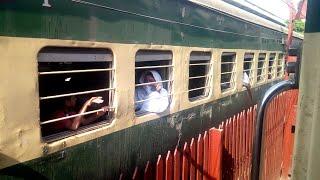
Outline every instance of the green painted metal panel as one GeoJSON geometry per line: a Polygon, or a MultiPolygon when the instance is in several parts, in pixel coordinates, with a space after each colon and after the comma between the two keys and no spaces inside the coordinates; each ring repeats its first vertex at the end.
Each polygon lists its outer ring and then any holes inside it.
{"type": "Polygon", "coordinates": [[[128,43],[159,44],[206,47],[237,48],[276,50],[283,50],[283,46],[280,42],[284,34],[252,23],[246,22],[238,18],[200,6],[185,0],[157,0],[153,1],[139,0],[93,0],[81,1],[59,0],[55,1],[49,0],[51,7],[42,7],[44,0],[35,0],[33,1],[6,1],[1,3],[0,10],[0,22],[2,22],[2,26],[0,26],[0,35],[5,36],[30,37],[40,38],[63,39],[83,40],[128,43]]]}

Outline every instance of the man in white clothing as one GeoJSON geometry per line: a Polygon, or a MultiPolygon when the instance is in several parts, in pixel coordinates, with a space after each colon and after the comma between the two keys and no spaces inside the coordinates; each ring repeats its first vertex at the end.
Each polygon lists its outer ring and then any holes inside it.
{"type": "Polygon", "coordinates": [[[143,85],[141,86],[136,87],[135,94],[135,99],[136,103],[135,106],[136,114],[144,113],[149,112],[156,113],[160,113],[166,110],[169,104],[168,94],[167,90],[163,88],[162,78],[158,72],[154,70],[149,70],[151,71],[146,71],[142,73],[141,77],[139,79],[139,83],[143,85]]]}

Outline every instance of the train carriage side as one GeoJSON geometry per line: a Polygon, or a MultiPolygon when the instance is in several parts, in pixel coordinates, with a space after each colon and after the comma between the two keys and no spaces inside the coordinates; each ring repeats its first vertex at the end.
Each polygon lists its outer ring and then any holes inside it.
{"type": "MultiPolygon", "coordinates": [[[[39,0],[30,2],[6,1],[0,3],[0,20],[4,26],[0,26],[0,167],[0,178],[46,178],[51,179],[74,178],[79,179],[98,178],[117,179],[121,171],[129,174],[135,166],[143,165],[147,160],[155,160],[156,155],[178,146],[195,135],[216,125],[226,118],[256,103],[270,86],[284,78],[284,49],[283,41],[285,34],[283,27],[241,11],[237,14],[231,14],[236,10],[222,2],[215,5],[175,0],[159,0],[148,2],[141,0],[130,1],[124,0],[59,1],[39,0]],[[103,106],[110,110],[97,122],[83,126],[78,129],[47,133],[44,129],[48,124],[62,121],[71,117],[85,116],[101,111],[101,106],[87,110],[84,114],[68,114],[70,117],[52,117],[64,98],[77,96],[77,102],[83,103],[91,96],[103,96],[103,106]],[[146,69],[158,71],[162,78],[164,88],[168,91],[169,107],[163,112],[158,114],[154,113],[136,114],[135,88],[144,85],[138,82],[139,75],[146,69]],[[248,74],[252,95],[252,100],[243,84],[244,73],[248,74]]],[[[301,36],[296,36],[297,47],[302,40],[301,36]]]]}

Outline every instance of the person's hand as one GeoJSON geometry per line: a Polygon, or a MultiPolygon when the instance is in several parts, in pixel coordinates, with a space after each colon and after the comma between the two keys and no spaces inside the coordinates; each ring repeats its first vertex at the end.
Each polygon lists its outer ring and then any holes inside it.
{"type": "Polygon", "coordinates": [[[156,83],[158,84],[155,84],[156,91],[160,92],[162,88],[161,84],[160,83],[156,83]]]}
{"type": "Polygon", "coordinates": [[[103,98],[100,96],[96,97],[92,97],[88,100],[86,101],[85,106],[92,106],[90,105],[94,102],[93,101],[97,100],[101,100],[103,98]]]}
{"type": "Polygon", "coordinates": [[[103,116],[107,111],[108,113],[109,109],[107,106],[103,106],[105,107],[102,107],[103,111],[98,111],[97,114],[98,117],[103,116]]]}

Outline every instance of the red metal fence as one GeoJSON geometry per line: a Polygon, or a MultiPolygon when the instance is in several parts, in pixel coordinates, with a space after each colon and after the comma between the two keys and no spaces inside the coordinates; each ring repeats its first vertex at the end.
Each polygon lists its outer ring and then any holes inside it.
{"type": "Polygon", "coordinates": [[[243,111],[232,118],[228,119],[220,125],[220,128],[224,130],[223,157],[222,156],[223,162],[222,177],[227,180],[232,179],[250,179],[251,171],[251,162],[254,132],[255,128],[256,111],[257,107],[255,106],[250,108],[246,111],[243,111]]]}
{"type": "Polygon", "coordinates": [[[262,179],[266,179],[270,180],[274,179],[287,178],[290,170],[292,153],[294,138],[292,132],[292,127],[295,122],[297,99],[298,101],[298,90],[291,90],[286,92],[279,95],[271,101],[266,110],[266,114],[264,124],[262,144],[261,169],[260,174],[262,175],[262,179]]]}
{"type": "MultiPolygon", "coordinates": [[[[214,180],[227,179],[225,180],[238,179],[244,180],[250,179],[253,144],[257,106],[255,106],[243,111],[221,123],[218,129],[212,128],[185,143],[182,149],[177,148],[164,154],[158,155],[157,162],[153,163],[148,161],[144,167],[136,167],[132,177],[134,179],[179,180],[195,179],[214,180]]],[[[293,138],[291,130],[295,118],[295,107],[297,103],[298,90],[291,90],[281,94],[274,98],[268,106],[264,122],[262,160],[262,171],[263,179],[278,179],[281,177],[287,177],[290,168],[293,143],[293,138]]]]}

